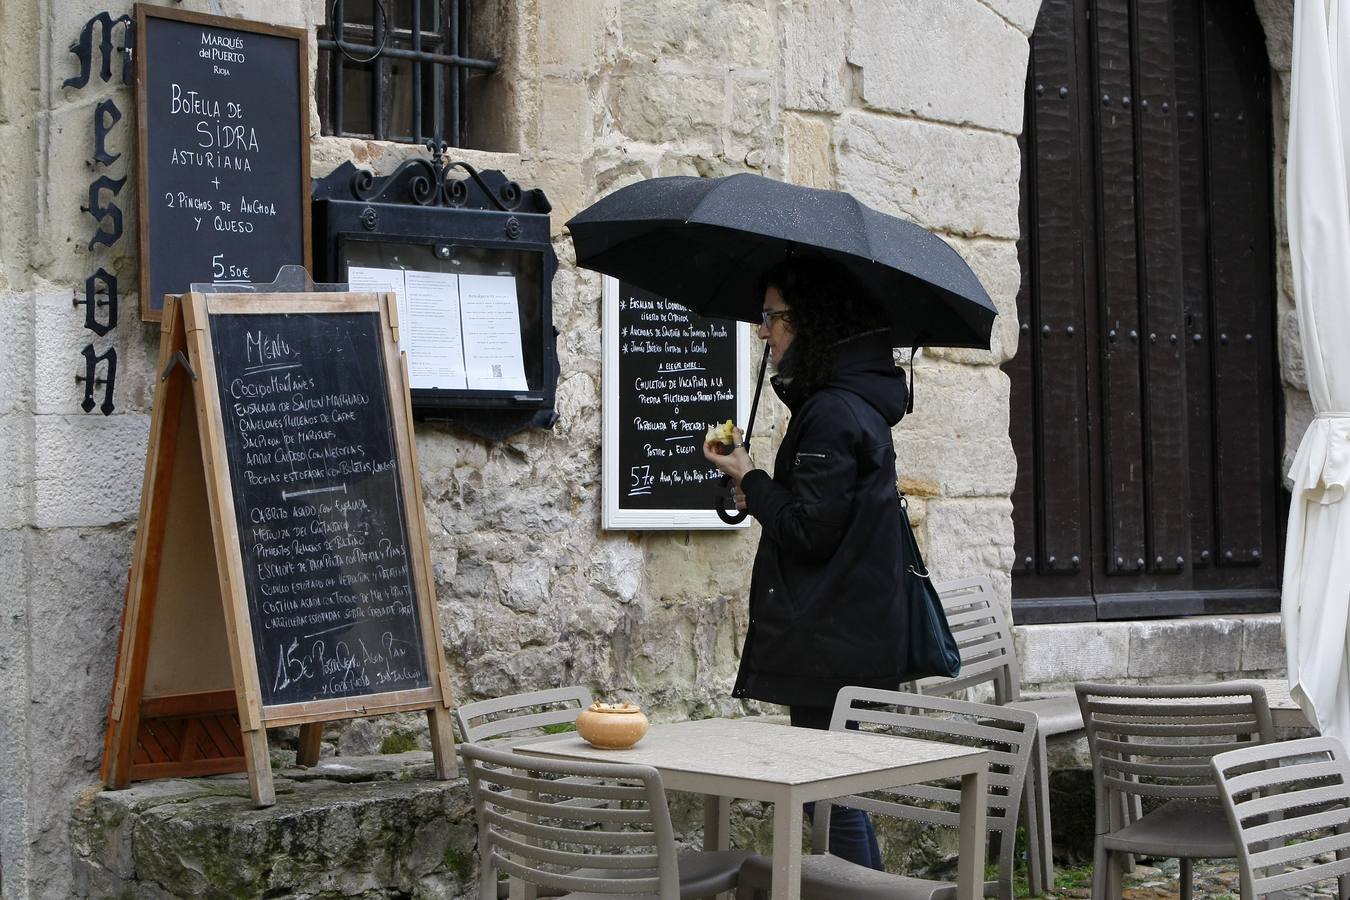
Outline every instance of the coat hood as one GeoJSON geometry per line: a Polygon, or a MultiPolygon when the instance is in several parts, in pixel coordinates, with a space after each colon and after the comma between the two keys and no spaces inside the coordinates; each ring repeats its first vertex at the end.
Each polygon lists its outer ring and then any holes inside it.
{"type": "Polygon", "coordinates": [[[828,386],[845,389],[862,397],[879,411],[890,427],[896,426],[905,413],[908,393],[903,371],[896,366],[888,330],[882,329],[851,338],[841,345],[828,386]]]}
{"type": "MultiPolygon", "coordinates": [[[[895,364],[888,329],[879,329],[841,341],[834,365],[834,371],[825,386],[848,390],[860,396],[876,408],[891,427],[900,421],[906,410],[908,392],[903,373],[895,364]]],[[[795,358],[790,345],[776,374],[770,379],[774,391],[791,411],[796,412],[807,398],[793,377],[795,358]]]]}

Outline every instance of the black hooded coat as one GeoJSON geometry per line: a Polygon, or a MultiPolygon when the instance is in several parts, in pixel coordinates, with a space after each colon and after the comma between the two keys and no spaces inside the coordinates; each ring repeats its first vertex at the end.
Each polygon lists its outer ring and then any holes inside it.
{"type": "Polygon", "coordinates": [[[891,429],[904,415],[907,393],[902,371],[895,366],[888,335],[883,332],[852,338],[841,347],[828,383],[804,398],[775,381],[774,386],[793,414],[776,458],[773,476],[757,468],[741,479],[747,508],[763,529],[752,573],[749,626],[733,695],[793,706],[832,706],[839,688],[850,685],[895,689],[907,672],[908,607],[903,586],[896,465],[891,429]]]}

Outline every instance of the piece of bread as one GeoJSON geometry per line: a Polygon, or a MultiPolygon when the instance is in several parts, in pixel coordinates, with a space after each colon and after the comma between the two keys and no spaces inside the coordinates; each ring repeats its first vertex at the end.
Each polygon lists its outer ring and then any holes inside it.
{"type": "Polygon", "coordinates": [[[709,427],[704,443],[720,445],[727,452],[735,446],[735,429],[734,422],[729,419],[723,423],[709,427]]]}

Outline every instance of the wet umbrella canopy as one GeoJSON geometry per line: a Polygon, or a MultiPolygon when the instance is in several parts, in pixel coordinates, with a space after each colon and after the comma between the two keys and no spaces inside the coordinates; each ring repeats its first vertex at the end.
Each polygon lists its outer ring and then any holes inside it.
{"type": "Polygon", "coordinates": [[[714,179],[680,176],[639,181],[604,198],[568,221],[579,264],[666,297],[704,315],[759,322],[762,298],[755,293],[761,275],[791,252],[809,252],[830,258],[850,268],[889,315],[894,345],[987,348],[996,308],[966,262],[943,241],[915,224],[872,210],[847,193],[800,187],[748,173],[714,179]]]}

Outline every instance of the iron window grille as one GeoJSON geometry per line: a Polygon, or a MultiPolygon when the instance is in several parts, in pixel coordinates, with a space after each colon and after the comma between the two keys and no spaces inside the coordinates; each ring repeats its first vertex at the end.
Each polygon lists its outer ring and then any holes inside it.
{"type": "Polygon", "coordinates": [[[472,70],[487,75],[497,70],[497,61],[468,56],[469,0],[329,0],[327,21],[319,34],[319,92],[323,134],[422,143],[431,138],[462,147],[464,137],[466,84],[472,70]]]}

